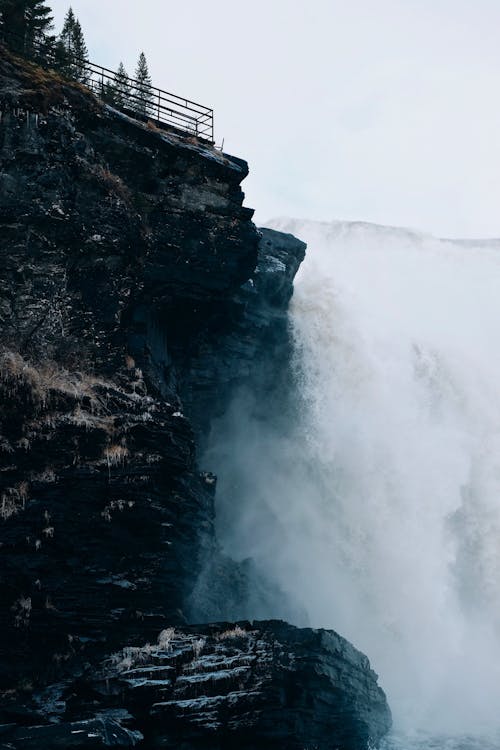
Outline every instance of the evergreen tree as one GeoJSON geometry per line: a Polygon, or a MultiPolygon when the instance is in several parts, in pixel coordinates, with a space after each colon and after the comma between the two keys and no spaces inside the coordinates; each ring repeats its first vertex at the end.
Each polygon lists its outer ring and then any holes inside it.
{"type": "Polygon", "coordinates": [[[119,107],[127,108],[131,106],[130,99],[131,90],[128,75],[122,62],[120,62],[117,72],[115,73],[113,87],[114,85],[115,99],[115,104],[119,107]]]}
{"type": "Polygon", "coordinates": [[[152,111],[153,94],[152,89],[152,83],[145,55],[141,51],[138,61],[135,73],[135,84],[132,91],[133,98],[131,102],[131,107],[138,116],[145,117],[150,115],[152,111]]]}
{"type": "Polygon", "coordinates": [[[72,52],[73,38],[73,33],[76,21],[76,18],[72,9],[70,6],[64,19],[63,26],[58,39],[64,47],[68,53],[68,54],[72,52]]]}
{"type": "Polygon", "coordinates": [[[88,52],[83,33],[80,22],[76,18],[73,30],[73,50],[74,56],[75,78],[86,85],[89,78],[86,65],[85,63],[88,62],[88,52]]]}
{"type": "Polygon", "coordinates": [[[131,89],[129,81],[130,80],[122,62],[120,62],[119,66],[112,79],[107,81],[102,85],[101,94],[102,99],[112,105],[119,108],[131,108],[130,99],[131,89]]]}
{"type": "Polygon", "coordinates": [[[83,34],[80,22],[76,17],[71,7],[67,11],[62,29],[57,42],[56,51],[56,56],[59,68],[67,75],[83,83],[88,83],[88,75],[85,63],[88,59],[88,53],[83,34]]]}
{"type": "Polygon", "coordinates": [[[60,38],[57,38],[55,42],[54,49],[54,58],[55,68],[60,71],[66,75],[70,76],[69,56],[63,43],[60,38]]]}
{"type": "Polygon", "coordinates": [[[107,103],[114,106],[117,106],[116,97],[116,93],[115,86],[113,81],[106,81],[105,83],[101,82],[100,91],[100,97],[107,103]]]}
{"type": "Polygon", "coordinates": [[[0,15],[5,31],[13,36],[7,38],[10,46],[24,54],[38,56],[49,51],[53,43],[54,39],[50,34],[53,24],[53,19],[51,10],[43,0],[0,0],[0,15]]]}
{"type": "Polygon", "coordinates": [[[62,72],[69,76],[73,76],[73,68],[72,64],[73,54],[73,33],[76,20],[75,16],[71,7],[67,10],[62,29],[57,40],[56,50],[56,54],[58,65],[62,72]]]}

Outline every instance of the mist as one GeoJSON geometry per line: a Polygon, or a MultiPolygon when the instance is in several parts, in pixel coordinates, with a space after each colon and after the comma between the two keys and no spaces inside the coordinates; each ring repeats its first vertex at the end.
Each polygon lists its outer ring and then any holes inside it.
{"type": "MultiPolygon", "coordinates": [[[[248,389],[237,394],[230,409],[213,427],[204,463],[218,473],[218,534],[226,552],[237,560],[252,558],[256,567],[285,592],[303,624],[335,629],[368,655],[389,698],[397,730],[459,736],[491,734],[499,730],[500,678],[500,333],[500,241],[445,241],[411,231],[361,223],[282,220],[269,223],[273,228],[292,232],[308,243],[308,254],[297,278],[290,313],[293,348],[293,387],[288,394],[263,396],[248,389]]],[[[267,616],[279,616],[271,601],[267,616]]]]}

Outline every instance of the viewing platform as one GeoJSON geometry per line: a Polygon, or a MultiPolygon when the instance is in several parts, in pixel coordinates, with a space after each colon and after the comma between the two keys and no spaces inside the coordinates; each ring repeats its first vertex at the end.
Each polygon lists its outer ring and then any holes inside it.
{"type": "MultiPolygon", "coordinates": [[[[97,96],[115,108],[136,119],[147,122],[151,122],[158,127],[172,129],[207,142],[214,145],[214,116],[213,109],[183,97],[151,85],[146,87],[136,79],[126,76],[120,76],[119,85],[126,91],[126,95],[112,99],[108,94],[117,84],[117,73],[96,63],[71,55],[71,64],[80,71],[79,82],[86,86],[97,96]]],[[[61,73],[54,47],[47,44],[33,43],[35,53],[27,54],[23,47],[23,40],[0,26],[0,39],[14,52],[22,55],[45,67],[61,73]]]]}

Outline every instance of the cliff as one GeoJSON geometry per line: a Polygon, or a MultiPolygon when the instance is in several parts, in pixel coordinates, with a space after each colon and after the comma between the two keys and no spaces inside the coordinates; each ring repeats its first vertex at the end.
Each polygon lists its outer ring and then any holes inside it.
{"type": "Polygon", "coordinates": [[[365,747],[369,737],[376,741],[390,724],[386,702],[366,659],[344,642],[324,656],[337,637],[265,622],[244,628],[252,633],[236,640],[238,654],[222,649],[219,634],[232,628],[189,627],[193,610],[203,620],[203,598],[192,601],[207,570],[221,571],[242,601],[249,592],[245,572],[220,554],[214,532],[215,477],[199,468],[195,453],[214,416],[223,411],[233,388],[243,381],[264,351],[286,348],[286,308],[305,245],[289,236],[256,230],[240,186],[247,173],[247,164],[198,142],[138,123],[99,102],[86,90],[0,50],[0,328],[0,523],[0,691],[0,747],[105,747],[110,745],[156,747],[229,747],[245,728],[247,747],[261,747],[276,713],[287,707],[274,747],[293,747],[310,736],[318,747],[365,747]],[[219,657],[257,668],[195,682],[194,694],[178,680],[185,673],[210,674],[207,664],[219,657]],[[146,669],[129,688],[119,649],[140,654],[138,667],[146,669]],[[144,645],[175,626],[179,641],[154,648],[144,645]],[[188,709],[181,703],[202,695],[208,700],[188,709]],[[224,741],[214,740],[214,727],[224,727],[224,741]],[[185,662],[198,648],[201,665],[185,662]],[[165,667],[159,682],[153,677],[157,666],[165,667]],[[106,691],[98,687],[99,675],[105,675],[106,691]]]}
{"type": "Polygon", "coordinates": [[[12,745],[41,750],[71,747],[141,746],[154,750],[161,748],[194,748],[205,750],[241,748],[245,750],[301,750],[305,747],[357,749],[370,746],[388,729],[385,699],[366,658],[341,637],[331,631],[298,629],[279,621],[249,623],[222,624],[178,630],[171,628],[161,632],[155,644],[127,648],[114,654],[95,669],[87,670],[79,679],[56,684],[42,694],[45,726],[5,727],[0,739],[0,749],[12,745]]]}

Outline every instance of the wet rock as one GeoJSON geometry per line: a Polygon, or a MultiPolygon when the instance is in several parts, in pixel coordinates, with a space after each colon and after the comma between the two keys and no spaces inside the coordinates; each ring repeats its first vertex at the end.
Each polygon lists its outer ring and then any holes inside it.
{"type": "Polygon", "coordinates": [[[289,348],[287,308],[293,292],[293,280],[305,255],[306,244],[291,235],[261,228],[257,262],[254,273],[242,287],[213,310],[209,322],[192,343],[189,353],[189,365],[184,369],[180,387],[180,392],[200,444],[208,432],[213,418],[224,412],[236,388],[253,381],[259,368],[263,372],[270,362],[273,372],[271,380],[276,380],[280,369],[289,358],[289,348]]]}
{"type": "Polygon", "coordinates": [[[137,746],[143,738],[139,731],[129,730],[113,719],[105,717],[100,717],[83,721],[24,727],[0,727],[0,750],[11,750],[22,747],[28,750],[66,750],[72,748],[84,748],[88,750],[113,747],[124,748],[129,748],[137,746]]]}
{"type": "Polygon", "coordinates": [[[102,104],[83,88],[0,50],[0,601],[0,748],[116,747],[173,748],[364,748],[377,741],[390,722],[386,702],[366,659],[338,636],[325,631],[299,630],[280,622],[190,627],[187,618],[209,619],[214,612],[239,611],[253,602],[251,561],[239,566],[220,552],[214,530],[216,477],[198,465],[197,455],[213,419],[224,411],[236,388],[253,381],[258,370],[262,388],[280,388],[290,351],[286,310],[305,245],[294,237],[254,227],[240,185],[249,170],[244,162],[216,151],[211,146],[134,120],[102,104]]]}
{"type": "Polygon", "coordinates": [[[229,623],[162,631],[156,645],[125,649],[113,655],[100,670],[67,691],[72,697],[68,710],[73,712],[83,698],[108,710],[114,706],[124,708],[132,726],[144,736],[145,748],[234,748],[287,750],[304,748],[357,750],[376,746],[389,727],[391,719],[386,700],[366,657],[333,631],[298,629],[279,621],[229,623]]]}

